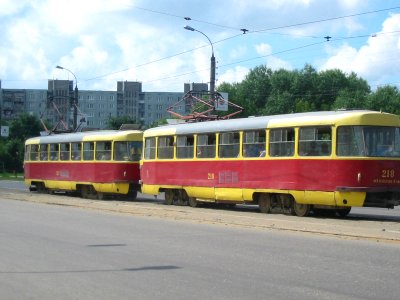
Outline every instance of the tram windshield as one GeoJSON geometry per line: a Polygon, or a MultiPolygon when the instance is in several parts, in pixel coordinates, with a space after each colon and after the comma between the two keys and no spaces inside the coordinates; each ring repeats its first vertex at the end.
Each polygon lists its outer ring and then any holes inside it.
{"type": "Polygon", "coordinates": [[[400,157],[400,128],[395,127],[377,126],[342,126],[338,128],[337,135],[337,156],[356,156],[379,157],[400,157]]]}

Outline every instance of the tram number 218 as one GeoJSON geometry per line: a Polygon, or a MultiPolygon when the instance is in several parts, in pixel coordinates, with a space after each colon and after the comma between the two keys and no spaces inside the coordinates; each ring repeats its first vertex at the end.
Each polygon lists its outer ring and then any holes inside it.
{"type": "Polygon", "coordinates": [[[393,169],[383,169],[385,170],[381,170],[381,178],[394,178],[395,176],[395,170],[393,169]]]}

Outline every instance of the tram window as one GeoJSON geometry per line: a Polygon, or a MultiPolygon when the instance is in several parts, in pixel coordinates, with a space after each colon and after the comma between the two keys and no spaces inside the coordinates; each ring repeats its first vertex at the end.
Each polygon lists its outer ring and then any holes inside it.
{"type": "Polygon", "coordinates": [[[59,159],[59,144],[50,144],[50,160],[55,161],[59,159]]]}
{"type": "Polygon", "coordinates": [[[270,129],[269,148],[269,156],[281,156],[285,157],[294,155],[295,139],[295,133],[294,128],[283,128],[279,129],[270,129]]]}
{"type": "Polygon", "coordinates": [[[194,137],[192,136],[177,136],[177,158],[193,158],[194,156],[194,137]]]}
{"type": "Polygon", "coordinates": [[[303,128],[300,128],[299,135],[299,155],[304,156],[329,156],[331,153],[332,136],[331,131],[331,127],[307,127],[303,128]]]}
{"type": "Polygon", "coordinates": [[[158,138],[158,158],[161,159],[169,159],[173,158],[174,140],[173,136],[164,136],[158,138]]]}
{"type": "Polygon", "coordinates": [[[81,160],[81,144],[80,142],[78,143],[71,143],[71,150],[72,156],[72,160],[81,160]]]}
{"type": "Polygon", "coordinates": [[[239,154],[240,136],[239,132],[229,132],[225,133],[220,133],[219,138],[219,157],[222,158],[229,158],[238,157],[239,154]]]}
{"type": "Polygon", "coordinates": [[[122,142],[115,142],[114,145],[114,160],[119,161],[138,161],[141,159],[142,149],[142,143],[137,141],[130,142],[126,141],[122,142]]]}
{"type": "Polygon", "coordinates": [[[202,135],[197,135],[197,142],[196,157],[199,158],[214,158],[216,153],[216,138],[215,134],[200,134],[202,135]]]}
{"type": "Polygon", "coordinates": [[[60,144],[60,160],[65,161],[71,160],[70,159],[70,144],[68,143],[64,143],[60,144]]]}
{"type": "Polygon", "coordinates": [[[25,147],[24,154],[24,161],[28,161],[30,157],[30,145],[26,145],[25,147]]]}
{"type": "Polygon", "coordinates": [[[265,156],[266,138],[266,133],[263,129],[259,131],[248,131],[243,133],[243,157],[261,157],[265,156]]]}
{"type": "Polygon", "coordinates": [[[94,143],[92,142],[84,142],[83,145],[83,160],[93,160],[94,158],[94,143]]]}
{"type": "Polygon", "coordinates": [[[145,159],[155,159],[156,153],[156,138],[152,137],[153,138],[146,138],[145,141],[145,159]]]}
{"type": "Polygon", "coordinates": [[[342,126],[338,128],[337,151],[338,156],[355,156],[390,157],[400,157],[400,129],[396,127],[380,126],[342,126]]]}
{"type": "Polygon", "coordinates": [[[41,144],[40,147],[40,161],[47,161],[48,159],[48,144],[41,144]]]}
{"type": "Polygon", "coordinates": [[[37,161],[39,157],[39,145],[30,145],[31,149],[30,147],[30,160],[33,161],[37,161]]]}
{"type": "Polygon", "coordinates": [[[130,155],[130,160],[137,161],[139,161],[142,157],[142,142],[136,141],[130,141],[132,142],[128,142],[128,147],[130,155]]]}
{"type": "Polygon", "coordinates": [[[107,141],[108,142],[96,142],[96,160],[111,160],[111,142],[107,141]]]}

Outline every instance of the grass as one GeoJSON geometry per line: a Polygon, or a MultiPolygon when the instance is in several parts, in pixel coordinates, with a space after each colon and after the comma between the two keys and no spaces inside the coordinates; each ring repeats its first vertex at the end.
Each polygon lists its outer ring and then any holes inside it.
{"type": "Polygon", "coordinates": [[[21,182],[24,178],[23,173],[12,173],[2,172],[4,173],[0,173],[0,180],[21,180],[21,182]]]}

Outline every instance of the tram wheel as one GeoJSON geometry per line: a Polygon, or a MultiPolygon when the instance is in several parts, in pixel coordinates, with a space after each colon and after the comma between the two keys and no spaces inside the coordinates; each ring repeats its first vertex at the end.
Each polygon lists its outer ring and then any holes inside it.
{"type": "Polygon", "coordinates": [[[200,204],[199,203],[196,199],[195,197],[189,197],[188,202],[188,204],[192,207],[196,207],[200,204]]]}
{"type": "Polygon", "coordinates": [[[138,194],[137,190],[130,190],[128,194],[129,200],[132,200],[133,201],[137,199],[137,194],[138,194]]]}
{"type": "Polygon", "coordinates": [[[350,212],[351,211],[351,207],[343,209],[337,209],[336,211],[336,215],[343,218],[347,216],[350,212]]]}
{"type": "Polygon", "coordinates": [[[36,185],[36,189],[38,193],[42,194],[47,193],[47,190],[44,183],[40,182],[39,181],[36,185]]]}
{"type": "Polygon", "coordinates": [[[172,205],[174,201],[174,191],[170,189],[167,189],[165,192],[165,204],[168,205],[172,205]]]}
{"type": "Polygon", "coordinates": [[[311,207],[309,204],[300,204],[293,200],[293,215],[295,215],[299,217],[304,217],[308,215],[310,211],[311,207]]]}
{"type": "Polygon", "coordinates": [[[271,200],[270,195],[266,194],[262,194],[261,196],[260,194],[258,201],[259,205],[259,209],[261,212],[262,213],[270,213],[271,211],[271,200]]]}

